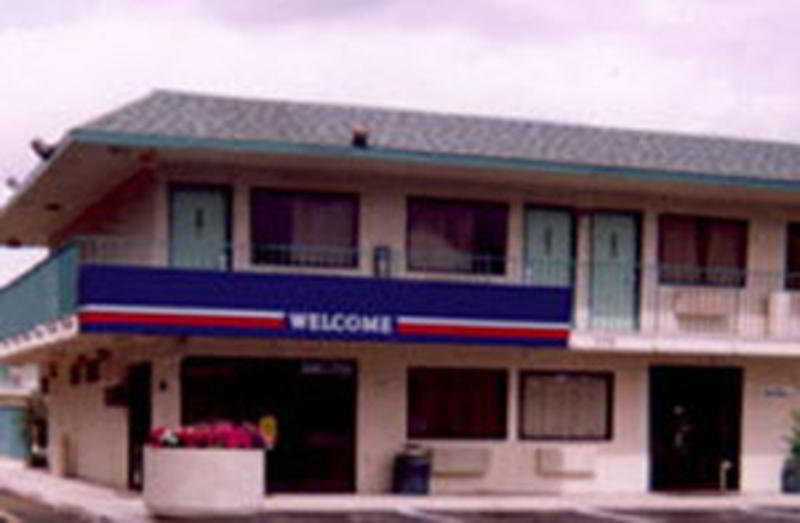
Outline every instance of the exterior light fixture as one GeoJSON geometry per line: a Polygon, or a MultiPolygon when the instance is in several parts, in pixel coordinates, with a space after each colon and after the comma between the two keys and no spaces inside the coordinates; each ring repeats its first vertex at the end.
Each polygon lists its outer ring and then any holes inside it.
{"type": "Polygon", "coordinates": [[[383,245],[381,246],[375,246],[373,253],[373,273],[375,277],[382,278],[389,278],[391,275],[391,247],[383,245]]]}

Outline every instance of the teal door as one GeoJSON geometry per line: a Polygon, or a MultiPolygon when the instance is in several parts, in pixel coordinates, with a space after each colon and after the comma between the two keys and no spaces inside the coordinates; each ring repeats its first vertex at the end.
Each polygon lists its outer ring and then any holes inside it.
{"type": "Polygon", "coordinates": [[[593,328],[627,330],[636,328],[638,324],[638,224],[634,216],[624,214],[596,213],[593,218],[591,245],[591,283],[590,298],[591,324],[593,328]]]}
{"type": "Polygon", "coordinates": [[[181,187],[172,189],[170,207],[170,265],[175,267],[226,270],[230,264],[228,247],[229,229],[228,219],[229,213],[229,193],[225,188],[209,187],[181,187]]]}
{"type": "Polygon", "coordinates": [[[573,263],[573,230],[572,213],[562,210],[540,209],[527,209],[525,216],[525,256],[524,277],[526,283],[537,286],[572,287],[573,263]]]}

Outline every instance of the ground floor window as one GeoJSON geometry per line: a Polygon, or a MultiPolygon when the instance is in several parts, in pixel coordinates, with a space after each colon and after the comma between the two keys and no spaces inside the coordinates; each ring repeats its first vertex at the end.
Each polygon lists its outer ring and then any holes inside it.
{"type": "Polygon", "coordinates": [[[520,419],[519,426],[521,439],[597,440],[611,440],[613,378],[610,373],[562,372],[522,372],[520,383],[520,419]]]}
{"type": "Polygon", "coordinates": [[[477,439],[502,439],[506,437],[507,385],[507,373],[503,370],[481,369],[433,368],[418,367],[408,369],[408,418],[407,433],[410,438],[477,439]]]}

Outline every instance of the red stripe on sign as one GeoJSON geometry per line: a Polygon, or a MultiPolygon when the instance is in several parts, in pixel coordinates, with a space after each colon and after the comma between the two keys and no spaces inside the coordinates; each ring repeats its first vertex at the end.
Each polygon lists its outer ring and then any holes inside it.
{"type": "Polygon", "coordinates": [[[463,337],[496,338],[555,339],[567,339],[569,335],[569,330],[561,329],[512,328],[458,326],[444,325],[398,324],[397,329],[398,334],[413,335],[429,335],[463,337]]]}
{"type": "Polygon", "coordinates": [[[138,313],[88,312],[84,312],[79,315],[80,323],[105,324],[121,324],[187,326],[245,328],[254,329],[280,329],[284,327],[284,320],[275,318],[233,317],[228,316],[186,315],[173,315],[138,313]]]}

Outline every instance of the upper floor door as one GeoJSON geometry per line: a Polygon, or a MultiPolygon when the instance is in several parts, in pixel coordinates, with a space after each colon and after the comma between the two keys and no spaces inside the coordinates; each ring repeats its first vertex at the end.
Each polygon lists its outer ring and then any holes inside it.
{"type": "Polygon", "coordinates": [[[573,220],[572,215],[568,210],[552,209],[528,208],[525,214],[525,250],[524,273],[525,282],[537,286],[562,287],[571,287],[573,280],[573,220]]]}
{"type": "Polygon", "coordinates": [[[170,238],[169,247],[170,265],[176,267],[225,270],[229,267],[230,261],[229,236],[230,196],[227,188],[214,186],[177,186],[172,188],[170,198],[170,238]]]}
{"type": "Polygon", "coordinates": [[[592,225],[591,246],[591,275],[590,298],[591,324],[592,328],[628,330],[637,328],[638,323],[638,259],[639,246],[637,217],[629,213],[594,213],[592,225]]]}

